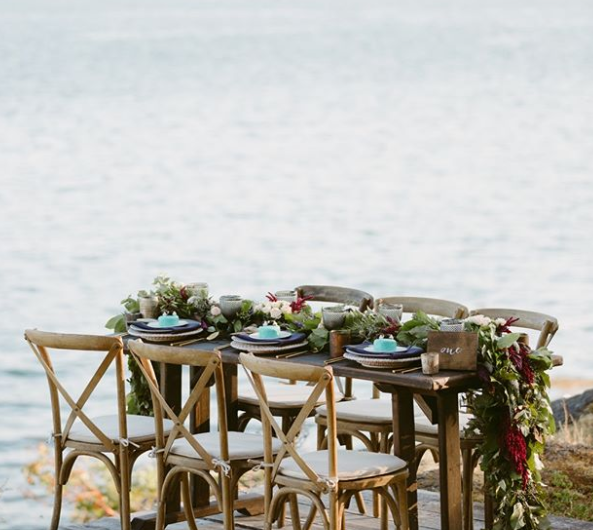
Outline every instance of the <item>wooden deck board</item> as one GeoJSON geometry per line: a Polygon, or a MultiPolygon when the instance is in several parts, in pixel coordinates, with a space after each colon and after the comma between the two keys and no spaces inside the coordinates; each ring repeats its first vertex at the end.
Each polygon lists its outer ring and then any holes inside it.
{"type": "MultiPolygon", "coordinates": [[[[420,490],[418,493],[420,530],[440,530],[439,494],[420,490]]],[[[120,530],[119,519],[115,518],[106,518],[85,524],[69,524],[60,526],[60,530],[120,530]]],[[[354,511],[349,511],[347,515],[347,530],[372,530],[379,529],[379,521],[372,517],[360,515],[354,511]]],[[[589,522],[559,517],[550,517],[552,530],[593,530],[593,522],[589,522]]],[[[242,530],[263,530],[263,515],[249,517],[237,515],[235,522],[235,528],[242,530]]],[[[222,530],[222,519],[221,514],[197,520],[199,530],[222,530]]],[[[483,529],[483,506],[476,504],[474,508],[475,530],[483,529]]],[[[187,523],[177,523],[168,526],[166,530],[188,530],[187,523]]],[[[290,518],[287,510],[285,529],[291,530],[290,518]]],[[[314,524],[313,530],[322,530],[322,524],[314,524]]],[[[304,517],[307,506],[303,503],[303,509],[300,517],[304,517]]],[[[393,522],[389,528],[394,528],[393,522]]]]}

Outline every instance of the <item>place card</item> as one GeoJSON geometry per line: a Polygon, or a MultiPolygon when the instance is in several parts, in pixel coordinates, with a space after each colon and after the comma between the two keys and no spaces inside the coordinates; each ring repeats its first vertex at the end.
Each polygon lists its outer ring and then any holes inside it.
{"type": "Polygon", "coordinates": [[[471,332],[452,332],[428,331],[428,339],[427,352],[439,352],[439,369],[442,370],[477,370],[478,334],[471,332]]]}

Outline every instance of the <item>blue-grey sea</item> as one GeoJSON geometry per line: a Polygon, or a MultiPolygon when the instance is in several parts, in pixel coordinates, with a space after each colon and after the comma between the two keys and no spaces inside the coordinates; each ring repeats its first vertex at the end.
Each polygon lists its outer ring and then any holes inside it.
{"type": "MultiPolygon", "coordinates": [[[[267,292],[306,283],[335,284],[362,288],[378,296],[404,294],[455,299],[473,308],[488,306],[518,307],[551,313],[561,321],[553,347],[566,361],[553,377],[593,381],[593,4],[589,0],[453,1],[429,0],[0,0],[0,529],[25,530],[47,529],[51,500],[40,488],[27,485],[22,471],[50,430],[48,395],[42,371],[21,337],[25,328],[99,333],[124,296],[146,287],[162,271],[183,282],[207,281],[214,296],[237,293],[260,300],[267,292]]],[[[65,380],[74,384],[88,375],[88,366],[61,364],[65,380]]]]}

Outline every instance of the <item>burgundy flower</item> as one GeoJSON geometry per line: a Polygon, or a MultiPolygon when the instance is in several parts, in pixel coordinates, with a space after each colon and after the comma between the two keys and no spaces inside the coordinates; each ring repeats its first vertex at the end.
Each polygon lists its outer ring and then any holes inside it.
{"type": "Polygon", "coordinates": [[[518,427],[512,425],[508,417],[503,423],[502,435],[503,437],[503,446],[506,451],[507,457],[517,472],[521,475],[523,483],[523,489],[526,490],[529,480],[529,473],[527,465],[527,444],[523,435],[518,427]]]}
{"type": "Polygon", "coordinates": [[[313,299],[313,296],[307,296],[303,297],[297,297],[297,300],[290,303],[290,306],[293,313],[299,313],[303,308],[306,304],[307,301],[313,299]]]}
{"type": "Polygon", "coordinates": [[[509,317],[505,323],[498,326],[496,331],[500,334],[507,333],[511,333],[511,331],[510,326],[511,326],[519,320],[519,318],[509,317]]]}
{"type": "Polygon", "coordinates": [[[183,286],[180,290],[180,295],[183,300],[187,300],[189,299],[189,295],[187,291],[185,286],[183,286]]]}
{"type": "Polygon", "coordinates": [[[277,302],[278,300],[278,299],[273,293],[269,292],[268,293],[266,296],[267,300],[271,302],[277,302]]]}
{"type": "Polygon", "coordinates": [[[395,336],[399,331],[401,326],[399,322],[392,318],[393,317],[385,316],[386,319],[389,324],[389,325],[382,329],[381,333],[385,335],[391,335],[395,336]]]}
{"type": "Polygon", "coordinates": [[[529,356],[530,350],[528,346],[524,344],[519,344],[519,348],[512,346],[508,349],[509,357],[511,361],[526,383],[532,385],[535,380],[535,375],[530,363],[529,356]]]}

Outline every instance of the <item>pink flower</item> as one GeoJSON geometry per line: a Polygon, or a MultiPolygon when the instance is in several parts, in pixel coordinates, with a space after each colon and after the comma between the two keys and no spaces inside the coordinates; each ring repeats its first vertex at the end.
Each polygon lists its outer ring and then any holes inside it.
{"type": "Polygon", "coordinates": [[[215,317],[220,315],[221,314],[221,310],[219,306],[213,305],[210,310],[211,314],[215,317]]]}

